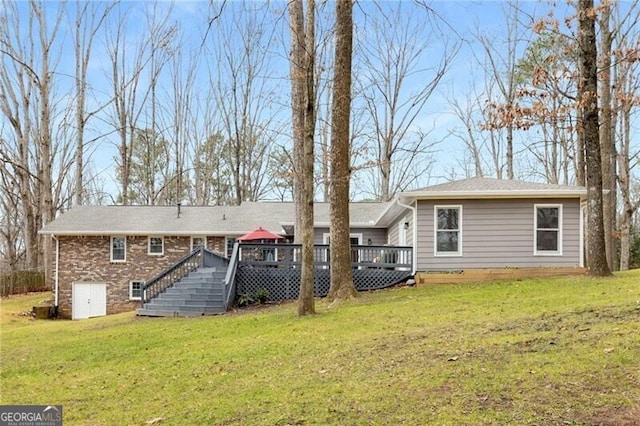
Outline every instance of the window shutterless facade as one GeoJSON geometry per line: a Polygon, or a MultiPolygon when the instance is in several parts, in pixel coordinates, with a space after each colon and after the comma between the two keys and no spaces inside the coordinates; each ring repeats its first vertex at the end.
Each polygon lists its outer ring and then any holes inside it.
{"type": "Polygon", "coordinates": [[[434,252],[436,256],[458,256],[462,255],[462,205],[456,205],[454,206],[434,206],[434,252]]]}
{"type": "Polygon", "coordinates": [[[151,255],[162,255],[164,251],[164,238],[162,237],[149,237],[148,240],[148,254],[151,255]]]}
{"type": "Polygon", "coordinates": [[[562,205],[535,204],[534,209],[534,255],[562,255],[562,205]]]}
{"type": "Polygon", "coordinates": [[[192,236],[191,239],[191,251],[192,251],[200,247],[206,248],[206,237],[198,236],[192,236]]]}
{"type": "Polygon", "coordinates": [[[115,236],[110,238],[110,260],[113,262],[126,262],[126,237],[122,236],[115,236]]]}

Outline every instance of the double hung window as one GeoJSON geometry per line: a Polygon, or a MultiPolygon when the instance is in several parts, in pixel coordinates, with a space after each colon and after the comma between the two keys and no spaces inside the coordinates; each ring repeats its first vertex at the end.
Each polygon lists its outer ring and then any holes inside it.
{"type": "Polygon", "coordinates": [[[111,255],[110,257],[112,262],[126,262],[126,237],[120,236],[114,236],[116,237],[111,237],[110,242],[110,251],[111,255]]]}
{"type": "Polygon", "coordinates": [[[163,245],[164,240],[163,237],[149,237],[148,240],[148,254],[153,255],[162,255],[164,251],[164,243],[163,245]]]}
{"type": "Polygon", "coordinates": [[[534,237],[535,243],[535,255],[562,255],[562,237],[561,233],[562,225],[562,205],[535,205],[535,233],[534,237]]]}
{"type": "Polygon", "coordinates": [[[462,255],[462,206],[435,206],[435,254],[442,256],[457,256],[462,255]]]}

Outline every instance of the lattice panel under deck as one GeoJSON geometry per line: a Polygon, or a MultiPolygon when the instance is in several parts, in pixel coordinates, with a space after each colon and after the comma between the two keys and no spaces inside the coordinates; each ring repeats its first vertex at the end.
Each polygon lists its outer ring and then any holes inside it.
{"type": "MultiPolygon", "coordinates": [[[[260,288],[269,291],[269,299],[275,301],[296,299],[299,293],[300,277],[300,269],[272,268],[254,268],[245,266],[239,268],[236,276],[237,294],[255,294],[260,288]]],[[[408,271],[377,269],[353,269],[354,283],[358,291],[365,291],[385,288],[406,280],[412,274],[408,271]]],[[[316,297],[325,297],[328,293],[330,285],[330,274],[328,269],[315,269],[315,280],[314,293],[316,297]]]]}

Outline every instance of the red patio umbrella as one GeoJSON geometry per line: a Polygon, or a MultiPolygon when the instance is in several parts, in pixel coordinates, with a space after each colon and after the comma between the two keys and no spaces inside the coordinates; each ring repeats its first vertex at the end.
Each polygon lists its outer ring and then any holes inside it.
{"type": "Polygon", "coordinates": [[[284,237],[278,234],[272,232],[261,227],[259,227],[254,230],[248,233],[237,238],[237,241],[249,241],[270,240],[277,240],[284,239],[284,237]]]}

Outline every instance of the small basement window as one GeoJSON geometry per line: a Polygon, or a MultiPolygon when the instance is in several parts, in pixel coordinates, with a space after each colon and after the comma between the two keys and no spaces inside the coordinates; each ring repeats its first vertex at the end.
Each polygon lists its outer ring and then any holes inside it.
{"type": "Polygon", "coordinates": [[[130,281],[129,286],[129,299],[132,300],[141,300],[142,298],[142,294],[144,285],[144,281],[136,280],[132,281],[130,281]]]}
{"type": "Polygon", "coordinates": [[[151,255],[162,255],[164,251],[164,238],[162,237],[149,237],[148,240],[148,254],[151,255]]]}

